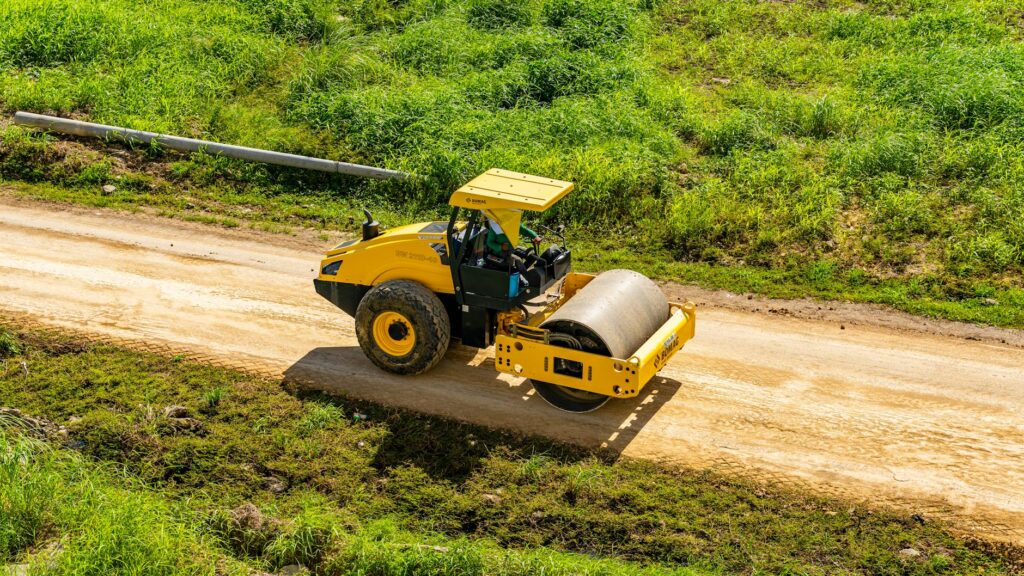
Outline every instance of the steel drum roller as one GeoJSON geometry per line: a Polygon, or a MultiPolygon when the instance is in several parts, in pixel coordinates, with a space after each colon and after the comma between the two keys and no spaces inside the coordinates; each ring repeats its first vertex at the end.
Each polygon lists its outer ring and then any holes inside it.
{"type": "Polygon", "coordinates": [[[669,305],[667,299],[658,286],[650,279],[634,271],[618,269],[603,272],[581,289],[540,326],[554,333],[573,336],[586,351],[627,359],[669,319],[669,305]]]}

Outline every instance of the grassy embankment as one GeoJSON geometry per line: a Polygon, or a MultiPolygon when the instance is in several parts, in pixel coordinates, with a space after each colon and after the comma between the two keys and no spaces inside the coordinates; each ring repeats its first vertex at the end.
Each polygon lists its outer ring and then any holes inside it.
{"type": "Polygon", "coordinates": [[[663,278],[778,296],[815,296],[885,303],[918,313],[1017,327],[1024,326],[1024,67],[1021,5],[1011,0],[888,0],[823,2],[548,0],[484,0],[335,3],[331,0],[173,0],[156,5],[138,0],[12,0],[0,6],[0,109],[46,111],[137,127],[377,164],[411,171],[423,177],[407,184],[369,183],[147,151],[127,155],[53,142],[6,127],[0,146],[0,178],[23,194],[120,207],[151,206],[170,214],[231,225],[254,220],[265,226],[345,227],[345,217],[360,202],[376,207],[390,223],[434,215],[452,188],[486,167],[497,166],[575,180],[580,189],[549,217],[575,225],[584,267],[631,266],[663,278]],[[106,196],[99,188],[107,182],[119,189],[106,196]]]}
{"type": "MultiPolygon", "coordinates": [[[[319,574],[374,575],[567,574],[656,574],[668,571],[644,568],[617,561],[549,551],[505,551],[490,543],[407,533],[388,520],[370,522],[356,529],[345,525],[323,502],[310,502],[300,514],[285,521],[267,517],[254,508],[211,514],[198,513],[187,501],[176,500],[66,449],[59,449],[4,427],[18,422],[0,422],[0,511],[0,562],[17,558],[30,574],[105,574],[199,575],[260,574],[262,569],[294,565],[313,566],[319,574]]],[[[677,575],[700,575],[702,571],[677,570],[677,575]]]]}
{"type": "Polygon", "coordinates": [[[286,385],[204,365],[101,345],[83,345],[70,338],[39,332],[13,334],[0,328],[0,403],[68,427],[61,447],[46,447],[0,432],[0,563],[53,561],[53,543],[59,541],[58,572],[183,574],[275,569],[298,562],[322,574],[871,574],[875,575],[1000,574],[1010,571],[1000,558],[949,535],[938,521],[799,494],[782,487],[742,483],[707,473],[671,470],[532,438],[521,437],[373,405],[294,391],[286,385]],[[905,548],[917,549],[919,556],[900,555],[905,548]]]}

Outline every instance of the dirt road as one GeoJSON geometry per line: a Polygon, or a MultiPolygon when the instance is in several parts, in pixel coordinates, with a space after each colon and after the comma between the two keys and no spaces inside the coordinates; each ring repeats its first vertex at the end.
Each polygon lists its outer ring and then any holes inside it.
{"type": "Polygon", "coordinates": [[[137,346],[186,353],[211,361],[289,377],[326,390],[488,425],[535,433],[594,447],[604,445],[630,456],[776,481],[795,482],[810,489],[865,501],[908,506],[926,517],[953,517],[961,528],[990,537],[1024,544],[1024,349],[1015,346],[867,327],[706,308],[699,310],[698,335],[637,401],[614,401],[597,413],[577,416],[557,412],[531,393],[528,384],[496,374],[485,354],[457,346],[431,374],[413,378],[392,377],[375,369],[358,350],[351,320],[313,293],[311,280],[318,253],[308,242],[105,212],[70,211],[0,198],[0,312],[137,346]]]}

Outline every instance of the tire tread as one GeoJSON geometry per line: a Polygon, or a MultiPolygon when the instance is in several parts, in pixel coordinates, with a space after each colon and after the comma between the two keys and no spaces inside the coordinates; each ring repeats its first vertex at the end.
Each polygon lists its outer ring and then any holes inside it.
{"type": "Polygon", "coordinates": [[[396,374],[411,375],[423,373],[436,365],[446,353],[451,336],[451,325],[447,311],[437,295],[418,282],[407,280],[391,280],[373,287],[360,301],[355,318],[357,338],[364,353],[379,368],[396,374]],[[372,337],[372,323],[378,313],[387,310],[401,312],[412,322],[416,331],[416,344],[410,354],[397,360],[384,352],[377,346],[372,337]]]}

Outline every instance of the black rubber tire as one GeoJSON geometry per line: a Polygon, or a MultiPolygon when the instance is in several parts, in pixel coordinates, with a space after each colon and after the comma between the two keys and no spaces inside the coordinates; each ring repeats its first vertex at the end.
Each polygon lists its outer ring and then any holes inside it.
{"type": "Polygon", "coordinates": [[[437,296],[423,285],[410,280],[393,280],[378,285],[369,290],[359,303],[355,317],[356,336],[364,354],[377,366],[386,371],[402,375],[412,375],[425,372],[437,364],[446,353],[451,336],[450,319],[444,306],[437,296]],[[372,327],[377,315],[388,311],[400,313],[407,318],[415,330],[416,340],[411,352],[401,357],[392,356],[383,351],[374,340],[372,327]]]}

